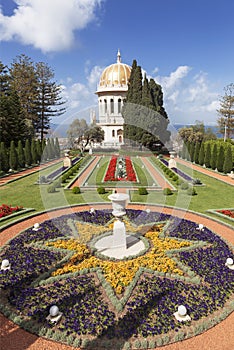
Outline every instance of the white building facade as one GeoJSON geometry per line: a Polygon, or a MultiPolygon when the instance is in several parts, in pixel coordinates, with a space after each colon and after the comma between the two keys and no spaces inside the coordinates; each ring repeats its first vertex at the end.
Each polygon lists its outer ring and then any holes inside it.
{"type": "Polygon", "coordinates": [[[118,50],[117,58],[117,62],[105,68],[101,75],[98,87],[96,93],[98,96],[98,111],[99,115],[97,125],[103,129],[104,133],[103,147],[111,147],[118,148],[124,144],[123,133],[123,128],[124,120],[121,113],[122,108],[128,89],[128,84],[131,72],[131,67],[121,62],[121,56],[118,50]]]}

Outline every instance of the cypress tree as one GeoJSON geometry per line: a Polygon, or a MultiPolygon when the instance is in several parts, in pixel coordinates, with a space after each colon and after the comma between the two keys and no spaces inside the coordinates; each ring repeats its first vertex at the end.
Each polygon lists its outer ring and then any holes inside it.
{"type": "Polygon", "coordinates": [[[212,169],[214,170],[216,169],[217,161],[217,144],[215,143],[212,150],[211,155],[211,160],[210,164],[212,169]]]}
{"type": "Polygon", "coordinates": [[[191,160],[190,155],[191,142],[186,142],[187,149],[186,152],[186,160],[190,161],[191,160]]]}
{"type": "Polygon", "coordinates": [[[128,101],[129,102],[133,102],[133,80],[135,73],[135,71],[137,66],[137,62],[134,58],[132,65],[131,73],[130,76],[128,85],[128,89],[126,98],[128,101]]]}
{"type": "Polygon", "coordinates": [[[12,139],[10,146],[10,155],[9,159],[10,167],[11,169],[16,170],[18,169],[18,157],[14,142],[12,139]]]}
{"type": "Polygon", "coordinates": [[[194,160],[195,149],[195,145],[192,141],[190,147],[190,159],[192,163],[194,160]]]}
{"type": "Polygon", "coordinates": [[[47,142],[46,147],[47,151],[48,159],[53,159],[53,153],[50,139],[47,139],[47,142]]]}
{"type": "Polygon", "coordinates": [[[59,158],[60,156],[60,148],[58,138],[56,137],[55,141],[55,145],[56,157],[59,158]]]}
{"type": "Polygon", "coordinates": [[[209,142],[206,147],[205,155],[204,159],[204,163],[207,168],[210,168],[211,166],[210,161],[211,163],[211,147],[209,142]]]}
{"type": "Polygon", "coordinates": [[[233,167],[232,156],[232,151],[230,146],[228,146],[226,150],[224,163],[223,166],[223,171],[224,173],[228,173],[232,171],[233,167]]]}
{"type": "Polygon", "coordinates": [[[196,164],[199,164],[199,156],[200,146],[200,142],[196,142],[195,147],[194,156],[194,160],[196,164]]]}
{"type": "Polygon", "coordinates": [[[36,144],[35,139],[32,139],[31,144],[31,151],[32,159],[32,163],[35,164],[37,163],[38,157],[36,148],[36,144]]]}
{"type": "Polygon", "coordinates": [[[184,141],[183,143],[182,151],[181,155],[182,159],[186,159],[187,147],[186,143],[184,141]]]}
{"type": "Polygon", "coordinates": [[[51,138],[51,147],[52,155],[52,159],[56,158],[56,152],[54,140],[55,139],[51,138]]]}
{"type": "Polygon", "coordinates": [[[217,169],[219,172],[223,172],[224,158],[224,150],[223,145],[220,145],[220,146],[217,159],[217,166],[216,164],[217,169]]]}
{"type": "Polygon", "coordinates": [[[31,149],[30,141],[28,138],[25,143],[25,162],[27,166],[30,166],[32,164],[32,160],[31,149]]]}
{"type": "Polygon", "coordinates": [[[4,142],[1,142],[0,151],[0,157],[1,165],[0,167],[3,172],[7,172],[9,169],[9,157],[6,147],[5,149],[5,145],[4,142]]]}
{"type": "Polygon", "coordinates": [[[202,141],[199,153],[199,164],[202,165],[204,164],[204,144],[202,141]]]}
{"type": "Polygon", "coordinates": [[[18,163],[20,168],[24,168],[25,166],[25,156],[24,151],[21,140],[19,140],[18,143],[17,151],[18,153],[18,163]]]}
{"type": "Polygon", "coordinates": [[[38,157],[37,161],[38,160],[39,163],[41,161],[42,153],[42,144],[40,140],[38,139],[36,143],[36,148],[38,157]]]}

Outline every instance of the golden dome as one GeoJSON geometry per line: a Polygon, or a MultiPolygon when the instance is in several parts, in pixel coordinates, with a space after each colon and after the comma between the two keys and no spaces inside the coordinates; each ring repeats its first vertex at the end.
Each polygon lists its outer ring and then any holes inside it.
{"type": "Polygon", "coordinates": [[[131,67],[126,64],[122,63],[121,62],[121,58],[120,53],[118,50],[117,59],[117,63],[111,65],[105,68],[100,78],[99,88],[106,87],[122,86],[127,85],[130,77],[131,71],[131,67]]]}

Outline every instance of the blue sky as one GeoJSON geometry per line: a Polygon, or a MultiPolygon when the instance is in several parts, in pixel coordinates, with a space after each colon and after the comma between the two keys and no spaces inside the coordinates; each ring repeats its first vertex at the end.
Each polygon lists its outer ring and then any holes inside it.
{"type": "Polygon", "coordinates": [[[219,106],[220,96],[224,95],[224,87],[234,82],[234,31],[233,22],[234,0],[147,0],[143,1],[125,0],[0,0],[1,5],[0,20],[0,60],[6,65],[10,66],[16,56],[24,53],[35,62],[44,61],[54,70],[56,82],[63,86],[63,94],[67,101],[67,113],[54,121],[69,123],[75,118],[88,118],[90,108],[97,106],[97,98],[94,93],[102,70],[107,66],[115,62],[118,48],[121,52],[123,62],[131,65],[134,58],[148,75],[162,85],[164,96],[164,104],[172,124],[180,123],[184,124],[193,123],[198,119],[206,124],[215,124],[218,116],[216,110],[219,106]]]}

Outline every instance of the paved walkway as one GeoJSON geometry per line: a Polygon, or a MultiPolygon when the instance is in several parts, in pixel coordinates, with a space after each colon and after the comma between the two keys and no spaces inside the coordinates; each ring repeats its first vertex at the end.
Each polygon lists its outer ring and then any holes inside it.
{"type": "MultiPolygon", "coordinates": [[[[164,346],[162,350],[231,350],[234,346],[234,332],[232,332],[234,321],[234,312],[230,316],[220,323],[202,334],[184,341],[164,346]]],[[[2,349],[13,350],[71,350],[75,348],[55,342],[54,342],[38,337],[23,330],[0,314],[1,334],[0,344],[2,349]]],[[[232,230],[226,226],[216,222],[211,219],[204,218],[197,214],[182,211],[182,210],[170,208],[165,208],[158,206],[149,206],[152,211],[162,211],[168,214],[176,215],[203,224],[233,244],[234,240],[233,230],[232,230]]],[[[21,231],[31,226],[36,222],[42,222],[51,217],[55,217],[80,210],[89,210],[90,206],[85,205],[71,208],[62,209],[48,213],[35,216],[2,231],[0,238],[0,245],[5,244],[7,240],[12,238],[21,231]]],[[[137,209],[144,209],[147,207],[143,205],[129,205],[128,208],[137,209]]],[[[109,208],[112,204],[104,204],[100,205],[91,205],[95,208],[109,208]]]]}
{"type": "Polygon", "coordinates": [[[50,166],[54,164],[58,163],[62,161],[62,159],[58,159],[42,164],[41,164],[32,168],[21,171],[14,174],[9,175],[2,178],[0,178],[0,186],[6,185],[7,184],[14,180],[20,179],[22,177],[26,175],[29,175],[41,170],[50,166]]]}
{"type": "Polygon", "coordinates": [[[151,175],[156,181],[159,186],[163,189],[167,187],[171,189],[172,190],[173,188],[168,180],[158,171],[156,169],[153,165],[148,158],[144,157],[141,157],[141,160],[151,175]]]}
{"type": "Polygon", "coordinates": [[[95,156],[92,162],[91,163],[85,170],[71,186],[71,189],[76,186],[79,187],[80,187],[84,184],[86,180],[98,163],[101,157],[102,156],[95,156]]]}
{"type": "Polygon", "coordinates": [[[191,168],[192,166],[192,169],[202,173],[209,176],[226,183],[230,185],[234,186],[234,179],[226,175],[226,176],[215,172],[197,165],[190,162],[184,160],[180,158],[176,158],[176,162],[177,162],[191,168]]]}

